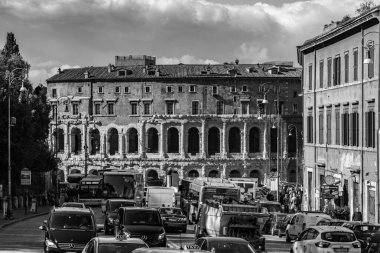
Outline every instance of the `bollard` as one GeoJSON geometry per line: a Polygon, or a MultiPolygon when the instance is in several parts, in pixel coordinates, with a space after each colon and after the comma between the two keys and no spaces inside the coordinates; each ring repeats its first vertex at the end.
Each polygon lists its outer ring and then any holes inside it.
{"type": "Polygon", "coordinates": [[[32,197],[31,203],[31,207],[30,211],[36,213],[37,211],[37,202],[35,197],[32,197]]]}

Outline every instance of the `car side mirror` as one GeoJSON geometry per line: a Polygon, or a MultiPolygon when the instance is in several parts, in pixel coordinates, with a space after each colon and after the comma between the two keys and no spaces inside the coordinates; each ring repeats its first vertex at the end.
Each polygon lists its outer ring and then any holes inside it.
{"type": "Polygon", "coordinates": [[[38,227],[41,231],[42,230],[46,231],[46,226],[44,224],[38,227]]]}

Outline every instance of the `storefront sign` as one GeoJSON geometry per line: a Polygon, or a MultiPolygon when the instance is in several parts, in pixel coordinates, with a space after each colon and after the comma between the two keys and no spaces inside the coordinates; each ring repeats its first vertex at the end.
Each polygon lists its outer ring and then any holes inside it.
{"type": "Polygon", "coordinates": [[[339,186],[335,185],[321,185],[321,197],[328,199],[337,198],[338,198],[339,192],[339,186]]]}
{"type": "Polygon", "coordinates": [[[25,168],[21,170],[21,185],[31,185],[31,171],[29,169],[25,168]]]}

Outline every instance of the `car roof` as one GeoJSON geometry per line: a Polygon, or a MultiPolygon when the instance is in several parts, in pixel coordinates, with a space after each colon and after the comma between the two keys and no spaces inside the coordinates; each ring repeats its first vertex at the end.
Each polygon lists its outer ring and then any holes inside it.
{"type": "Polygon", "coordinates": [[[132,253],[164,253],[168,252],[173,253],[199,253],[208,252],[210,251],[206,251],[197,249],[186,250],[182,249],[178,249],[161,247],[157,247],[153,248],[139,248],[132,251],[132,253]]]}
{"type": "Polygon", "coordinates": [[[348,232],[352,233],[354,232],[350,229],[345,227],[339,226],[311,226],[308,228],[312,228],[318,231],[319,232],[348,232]]]}
{"type": "Polygon", "coordinates": [[[75,202],[65,202],[61,205],[70,204],[81,205],[85,205],[83,203],[75,202]]]}
{"type": "Polygon", "coordinates": [[[211,242],[215,242],[219,241],[224,242],[235,242],[240,243],[244,242],[248,243],[247,241],[241,238],[235,237],[201,237],[207,241],[211,242]]]}
{"type": "Polygon", "coordinates": [[[118,243],[123,244],[128,243],[141,244],[145,245],[145,243],[142,239],[138,238],[129,238],[125,240],[119,240],[114,237],[99,236],[97,237],[96,238],[97,242],[101,244],[116,244],[118,243]]]}
{"type": "Polygon", "coordinates": [[[87,208],[69,207],[53,207],[55,208],[51,211],[54,213],[84,213],[93,214],[93,211],[87,208]]]}
{"type": "Polygon", "coordinates": [[[145,211],[158,211],[157,208],[140,207],[120,207],[120,209],[128,210],[132,210],[145,211]]]}
{"type": "Polygon", "coordinates": [[[135,200],[129,200],[120,198],[117,198],[113,199],[109,199],[106,201],[111,202],[135,202],[135,200]]]}

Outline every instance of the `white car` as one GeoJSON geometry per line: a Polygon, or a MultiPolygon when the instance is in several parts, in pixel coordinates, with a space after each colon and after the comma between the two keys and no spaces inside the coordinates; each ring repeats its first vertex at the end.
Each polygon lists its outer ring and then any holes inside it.
{"type": "Polygon", "coordinates": [[[297,238],[292,247],[290,251],[292,253],[315,253],[342,252],[359,253],[361,252],[360,243],[357,239],[353,231],[347,228],[339,226],[313,226],[304,230],[297,238]]]}

